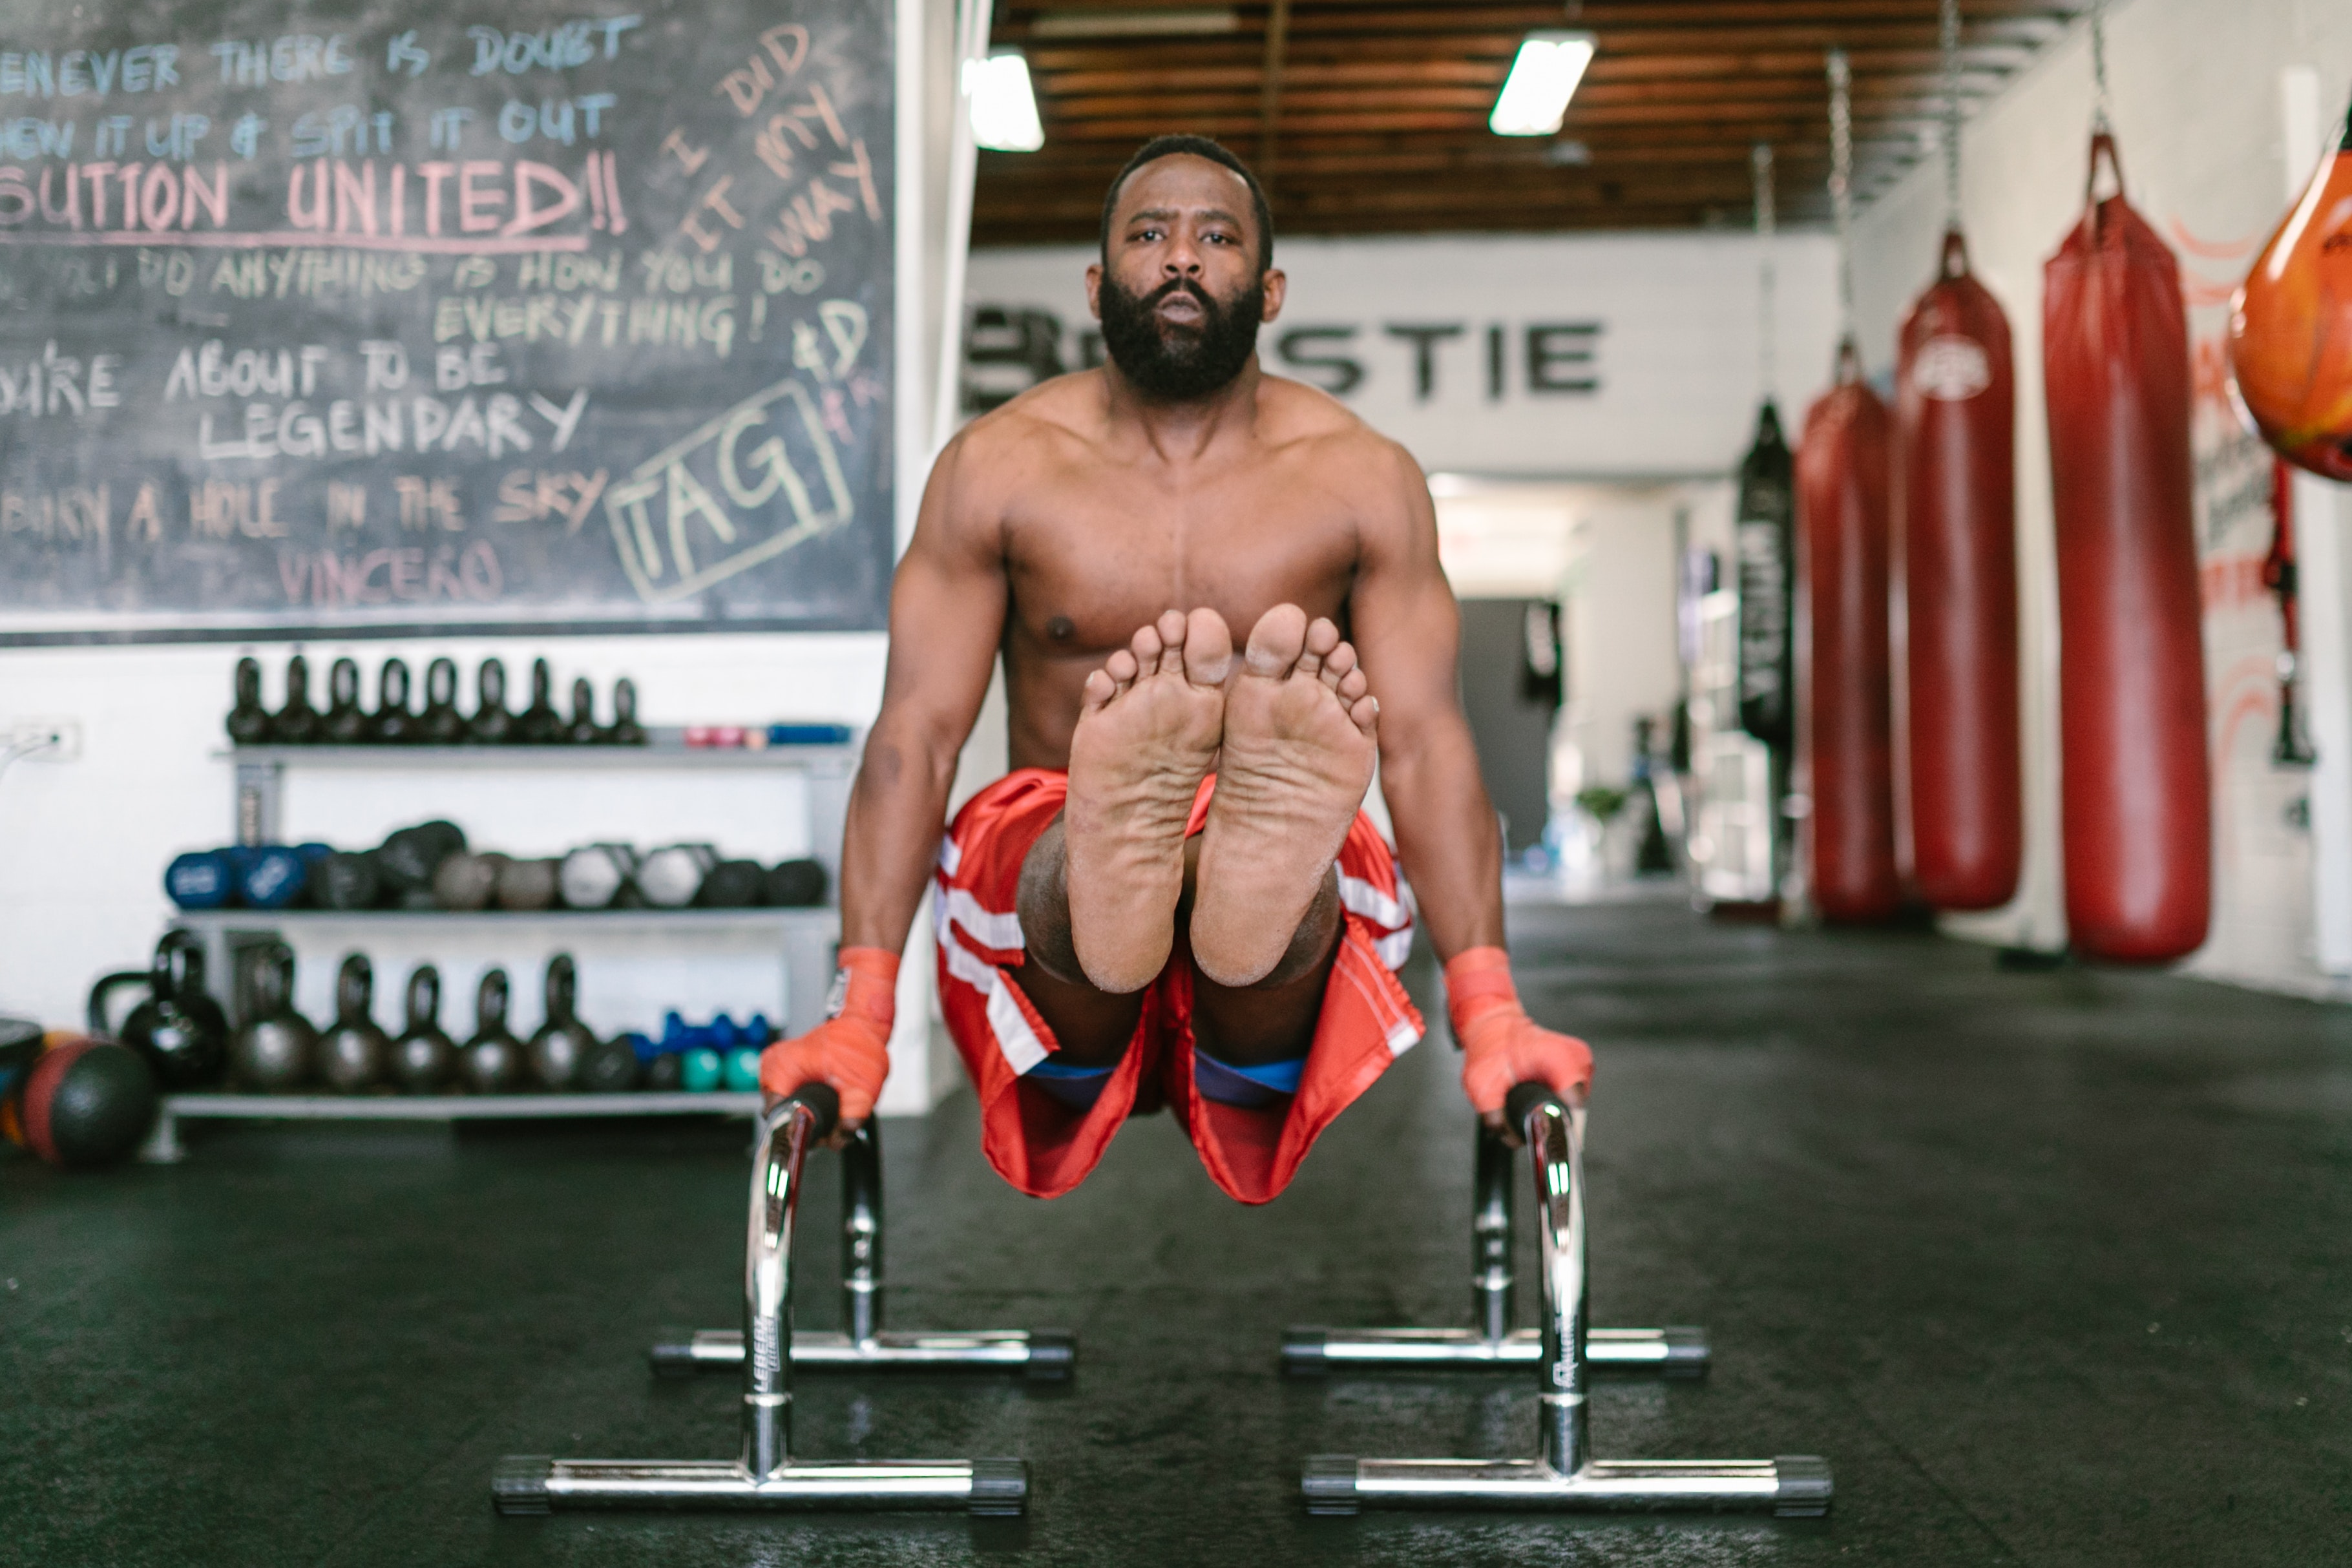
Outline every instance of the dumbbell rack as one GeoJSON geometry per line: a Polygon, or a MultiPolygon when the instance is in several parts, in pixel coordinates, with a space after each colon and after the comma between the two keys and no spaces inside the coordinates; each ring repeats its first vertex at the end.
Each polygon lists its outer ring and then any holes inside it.
{"type": "MultiPolygon", "coordinates": [[[[285,777],[290,769],[566,772],[588,769],[759,769],[799,772],[804,777],[812,853],[826,869],[829,890],[837,888],[842,827],[863,733],[845,744],[771,747],[763,749],[687,747],[673,731],[656,730],[649,746],[444,747],[320,746],[235,747],[214,754],[235,767],[235,840],[247,845],[280,841],[285,777]]],[[[363,943],[366,932],[404,929],[478,933],[518,930],[772,936],[782,962],[787,999],[785,1031],[799,1032],[820,1021],[838,944],[838,908],[832,905],[803,908],[568,910],[514,912],[259,910],[176,911],[170,924],[197,935],[205,947],[206,971],[221,986],[234,975],[233,952],[247,944],[295,933],[336,933],[363,943]]],[[[473,1119],[757,1113],[758,1095],[710,1092],[401,1096],[247,1095],[205,1092],[165,1096],[157,1126],[142,1157],[165,1163],[180,1158],[177,1123],[193,1119],[455,1122],[473,1119]]]]}

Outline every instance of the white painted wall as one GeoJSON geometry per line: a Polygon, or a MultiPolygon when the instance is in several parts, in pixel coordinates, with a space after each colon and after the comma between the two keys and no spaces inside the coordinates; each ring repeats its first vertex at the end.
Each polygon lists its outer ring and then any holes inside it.
{"type": "MultiPolygon", "coordinates": [[[[1344,377],[1284,352],[1290,333],[1320,329],[1326,336],[1295,343],[1295,356],[1352,360],[1361,372],[1342,398],[1372,424],[1410,449],[1426,470],[1490,476],[1635,480],[1724,474],[1735,467],[1750,434],[1759,389],[1759,240],[1741,235],[1279,239],[1275,260],[1291,279],[1285,312],[1259,339],[1262,365],[1328,387],[1344,377]],[[1594,379],[1591,393],[1530,388],[1528,329],[1595,325],[1589,339],[1565,333],[1544,340],[1560,351],[1589,340],[1591,361],[1547,366],[1550,380],[1594,379]],[[1429,383],[1421,387],[1415,330],[1451,328],[1456,335],[1429,339],[1429,383]],[[1500,329],[1503,361],[1499,392],[1488,380],[1488,333],[1500,329]]],[[[1785,408],[1828,370],[1834,346],[1833,246],[1820,234],[1784,234],[1773,242],[1779,281],[1776,304],[1777,388],[1785,408]]],[[[973,254],[967,293],[973,306],[1044,310],[1055,319],[1064,365],[1087,363],[1091,322],[1082,285],[1093,246],[984,250],[973,254]]],[[[972,376],[1004,392],[1028,384],[1018,366],[975,366],[972,376]]]]}
{"type": "MultiPolygon", "coordinates": [[[[2287,821],[2288,807],[2317,787],[2332,803],[2317,815],[2339,835],[2352,827],[2343,739],[2314,775],[2273,769],[2267,758],[2276,714],[2270,670],[2282,638],[2268,595],[2244,592],[2246,568],[2268,548],[2267,510],[2231,506],[2231,494],[2262,471],[2263,458],[2229,415],[2216,371],[2228,293],[2286,211],[2285,190],[2308,172],[2285,168],[2280,102],[2283,71],[2317,68],[2320,110],[2340,125],[2352,69],[2352,7],[2327,0],[2135,0],[2110,7],[2107,39],[2113,115],[2132,202],[2174,245],[2181,258],[2201,380],[2197,421],[2200,535],[2208,588],[2205,632],[2216,789],[2216,902],[2212,938],[2188,967],[2213,977],[2294,990],[2330,989],[2316,956],[2313,839],[2287,821]]],[[[2080,26],[1969,122],[1962,140],[1964,216],[1976,271],[2010,313],[2018,366],[2018,524],[2023,619],[2028,819],[2025,877],[2019,899],[2000,913],[1947,922],[1955,931],[2053,946],[2063,938],[2058,830],[2055,582],[2041,347],[2042,265],[2081,214],[2092,92],[2087,28],[2080,26]]],[[[1897,321],[1929,279],[1945,213],[1939,160],[1931,159],[1864,215],[1856,228],[1856,308],[1864,358],[1874,373],[1889,369],[1897,321]]],[[[2302,486],[2304,540],[2324,568],[2305,578],[2308,655],[2342,660],[2343,531],[2352,528],[2352,500],[2317,481],[2302,486]]],[[[2310,688],[2346,702],[2345,673],[2340,667],[2314,670],[2310,688]]],[[[2330,710],[2318,727],[2352,737],[2345,714],[2330,710]]],[[[2352,844],[2337,841],[2331,859],[2352,863],[2352,844]]]]}

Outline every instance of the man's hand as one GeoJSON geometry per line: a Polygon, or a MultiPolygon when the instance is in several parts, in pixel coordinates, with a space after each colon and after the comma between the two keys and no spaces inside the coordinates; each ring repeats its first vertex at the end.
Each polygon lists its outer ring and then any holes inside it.
{"type": "Polygon", "coordinates": [[[1524,1081],[1548,1082],[1572,1109],[1584,1105],[1593,1072],[1593,1053],[1582,1040],[1536,1025],[1518,1002],[1504,949],[1482,946],[1458,955],[1445,966],[1449,1016],[1456,1041],[1464,1052],[1463,1080],[1465,1092],[1483,1122],[1516,1148],[1520,1141],[1518,1131],[1504,1124],[1503,1105],[1511,1089],[1524,1081]]]}
{"type": "Polygon", "coordinates": [[[824,1082],[840,1094],[840,1130],[853,1131],[871,1115],[888,1071],[887,1043],[895,1018],[895,984],[900,957],[878,947],[843,948],[829,1019],[807,1034],[767,1048],[761,1059],[761,1083],[768,1111],[808,1082],[824,1082]]]}

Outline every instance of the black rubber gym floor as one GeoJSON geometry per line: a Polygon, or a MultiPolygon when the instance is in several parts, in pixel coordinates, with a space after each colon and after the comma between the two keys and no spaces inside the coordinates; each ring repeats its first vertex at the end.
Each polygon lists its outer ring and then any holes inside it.
{"type": "MultiPolygon", "coordinates": [[[[1986,949],[1920,936],[1777,934],[1641,905],[1514,912],[1521,984],[1537,1016],[1591,1037],[1602,1061],[1591,1129],[1595,1322],[1706,1324],[1717,1364],[1703,1384],[1603,1383],[1591,1424],[1603,1457],[1826,1456],[1836,1469],[1836,1511],[1824,1521],[1415,1515],[1310,1520],[1297,1500],[1305,1455],[1532,1452],[1531,1390],[1508,1375],[1285,1384],[1273,1368],[1286,1323],[1466,1322],[1468,1122],[1442,1037],[1415,1050],[1328,1135],[1287,1196],[1255,1212],[1223,1200],[1165,1117],[1132,1124],[1087,1186],[1052,1205],[1017,1197],[982,1164],[969,1094],[887,1132],[891,1321],[905,1327],[1066,1326],[1082,1335],[1079,1375],[1065,1393],[989,1381],[799,1382],[796,1448],[818,1456],[1023,1455],[1034,1476],[1030,1518],[493,1516],[488,1479],[503,1453],[687,1458],[733,1452],[733,1385],[656,1383],[643,1354],[656,1324],[738,1322],[746,1163],[743,1128],[340,1137],[267,1129],[211,1135],[183,1166],[67,1178],[12,1150],[0,1166],[0,1561],[47,1565],[1088,1563],[2284,1564],[2352,1563],[2352,1011],[2143,974],[1999,972],[1986,949]]],[[[821,1155],[808,1194],[800,1322],[834,1324],[833,1161],[821,1155]]]]}

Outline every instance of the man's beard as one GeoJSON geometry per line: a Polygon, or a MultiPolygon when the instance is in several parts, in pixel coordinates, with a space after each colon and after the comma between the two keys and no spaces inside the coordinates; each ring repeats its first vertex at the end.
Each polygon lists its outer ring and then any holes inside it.
{"type": "Polygon", "coordinates": [[[1253,356],[1263,311],[1263,279],[1255,279],[1234,300],[1223,304],[1188,278],[1174,278],[1142,298],[1129,292],[1106,273],[1099,292],[1100,321],[1107,355],[1132,384],[1150,397],[1171,402],[1194,401],[1224,388],[1237,377],[1253,356]],[[1179,289],[1188,292],[1202,308],[1203,317],[1196,328],[1164,331],[1156,313],[1157,306],[1179,289]]]}

